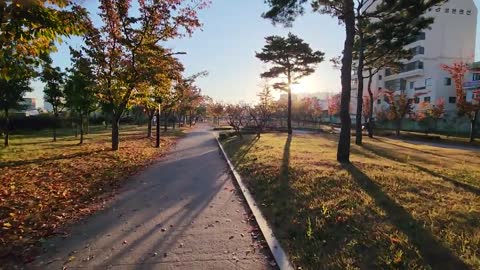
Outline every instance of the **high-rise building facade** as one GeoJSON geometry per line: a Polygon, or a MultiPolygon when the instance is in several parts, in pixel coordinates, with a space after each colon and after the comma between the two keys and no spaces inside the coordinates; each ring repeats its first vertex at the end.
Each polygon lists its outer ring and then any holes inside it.
{"type": "MultiPolygon", "coordinates": [[[[473,0],[450,0],[443,4],[429,9],[425,15],[434,18],[434,23],[417,37],[416,41],[406,47],[414,52],[414,57],[407,61],[403,61],[404,65],[399,72],[394,72],[387,68],[381,71],[373,77],[372,89],[377,97],[374,104],[375,111],[388,106],[383,97],[377,94],[386,89],[405,93],[410,97],[418,96],[414,101],[417,105],[421,102],[434,102],[442,97],[445,101],[447,111],[455,111],[455,98],[456,94],[453,82],[449,74],[441,68],[442,63],[449,65],[457,61],[472,63],[475,58],[475,50],[477,18],[477,9],[473,0]]],[[[356,113],[357,84],[355,79],[352,84],[352,114],[356,113]]],[[[365,81],[364,96],[368,95],[365,81]]]]}

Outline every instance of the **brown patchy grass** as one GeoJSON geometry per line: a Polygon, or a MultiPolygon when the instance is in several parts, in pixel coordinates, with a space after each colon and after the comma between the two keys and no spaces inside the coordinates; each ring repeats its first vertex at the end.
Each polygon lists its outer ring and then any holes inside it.
{"type": "Polygon", "coordinates": [[[161,149],[154,148],[154,142],[146,137],[146,127],[129,126],[122,129],[120,148],[118,152],[110,151],[110,131],[96,126],[83,145],[78,145],[78,139],[73,136],[63,136],[55,143],[51,141],[50,132],[46,131],[35,134],[19,135],[13,136],[10,147],[0,149],[0,259],[30,261],[30,251],[34,245],[49,235],[61,233],[65,225],[73,222],[101,208],[105,201],[126,178],[165,154],[183,132],[179,131],[162,134],[161,149]]]}
{"type": "Polygon", "coordinates": [[[308,269],[480,269],[480,152],[440,148],[431,146],[420,146],[386,138],[366,139],[363,147],[352,146],[352,165],[341,165],[336,162],[336,135],[294,135],[290,140],[285,134],[265,134],[259,139],[248,135],[242,139],[234,138],[224,142],[226,150],[239,171],[244,177],[279,239],[287,250],[295,265],[308,269]]]}

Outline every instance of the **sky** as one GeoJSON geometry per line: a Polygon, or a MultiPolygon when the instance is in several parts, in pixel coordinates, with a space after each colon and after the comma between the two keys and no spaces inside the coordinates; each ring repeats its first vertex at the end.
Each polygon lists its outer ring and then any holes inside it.
{"type": "MultiPolygon", "coordinates": [[[[319,50],[325,53],[325,61],[319,64],[315,73],[301,80],[300,84],[295,86],[293,91],[309,93],[320,92],[338,92],[340,88],[340,71],[334,68],[328,60],[341,54],[344,40],[344,30],[337,20],[327,15],[316,14],[309,12],[304,16],[298,18],[290,29],[279,25],[275,26],[268,20],[261,18],[261,14],[269,9],[263,0],[212,0],[210,7],[200,12],[200,19],[203,24],[202,30],[196,31],[192,37],[169,41],[163,45],[175,51],[184,51],[188,54],[178,56],[186,68],[186,75],[193,74],[204,70],[209,72],[208,76],[198,80],[198,85],[202,88],[202,92],[218,101],[227,102],[256,102],[257,94],[260,90],[262,81],[260,74],[268,67],[255,57],[255,52],[260,51],[264,44],[264,37],[271,35],[286,35],[291,32],[308,42],[314,50],[319,50]]],[[[63,68],[71,66],[68,46],[77,47],[82,43],[80,38],[65,39],[58,47],[58,51],[52,55],[54,64],[63,68]]],[[[26,96],[37,98],[38,107],[43,107],[43,84],[35,80],[33,84],[34,91],[26,96]]],[[[94,22],[98,21],[98,2],[91,0],[83,0],[84,5],[92,15],[94,22]]],[[[480,57],[480,35],[477,34],[477,46],[476,55],[480,57]]],[[[480,8],[480,0],[475,0],[476,5],[480,8]]],[[[480,20],[477,31],[480,27],[480,20]]]]}

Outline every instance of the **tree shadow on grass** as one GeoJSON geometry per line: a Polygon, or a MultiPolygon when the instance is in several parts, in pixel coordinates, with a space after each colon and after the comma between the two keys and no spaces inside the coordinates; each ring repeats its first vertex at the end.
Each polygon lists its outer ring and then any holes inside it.
{"type": "Polygon", "coordinates": [[[17,166],[32,164],[40,164],[45,163],[51,161],[61,160],[74,158],[78,157],[87,156],[98,153],[103,152],[108,150],[95,150],[97,151],[82,152],[69,155],[60,155],[52,157],[46,158],[39,158],[28,160],[11,161],[5,162],[0,162],[0,168],[3,168],[17,166]]]}
{"type": "Polygon", "coordinates": [[[280,179],[284,182],[288,182],[289,180],[289,176],[290,156],[290,148],[292,140],[293,135],[288,135],[287,139],[284,146],[282,162],[280,170],[280,179]]]}
{"type": "Polygon", "coordinates": [[[435,156],[439,156],[443,158],[450,159],[450,160],[453,159],[462,162],[466,160],[463,160],[449,156],[444,155],[425,150],[418,149],[413,147],[410,147],[394,143],[383,139],[375,138],[374,140],[382,142],[393,146],[402,148],[413,151],[417,151],[427,154],[435,156]]]}
{"type": "Polygon", "coordinates": [[[469,269],[469,267],[433,236],[428,230],[424,229],[421,223],[413,218],[408,211],[398,204],[390,197],[382,191],[380,187],[375,183],[365,174],[353,164],[348,164],[343,166],[352,176],[357,183],[376,203],[380,207],[385,211],[390,221],[400,230],[407,235],[411,243],[415,245],[426,262],[434,269],[469,269]]]}
{"type": "MultiPolygon", "coordinates": [[[[235,169],[241,164],[245,157],[260,138],[261,137],[255,136],[254,137],[248,138],[249,142],[245,144],[246,145],[242,148],[238,149],[233,158],[233,165],[235,169]]],[[[237,138],[237,140],[245,140],[245,138],[237,138]]]]}
{"type": "Polygon", "coordinates": [[[403,161],[390,152],[381,150],[377,148],[367,145],[363,145],[363,149],[364,148],[374,153],[379,156],[404,164],[410,165],[421,171],[443,180],[452,184],[457,187],[464,189],[464,190],[475,194],[480,196],[480,189],[452,178],[443,175],[438,173],[419,165],[409,162],[403,161]]]}

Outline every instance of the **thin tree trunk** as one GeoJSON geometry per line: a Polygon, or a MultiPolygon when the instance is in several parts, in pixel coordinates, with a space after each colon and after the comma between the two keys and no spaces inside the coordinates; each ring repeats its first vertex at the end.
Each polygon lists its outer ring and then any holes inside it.
{"type": "Polygon", "coordinates": [[[292,123],[292,103],[291,84],[291,77],[290,70],[288,70],[288,75],[287,73],[288,79],[288,102],[287,123],[288,133],[289,135],[293,134],[292,123]]]}
{"type": "MultiPolygon", "coordinates": [[[[160,107],[157,111],[156,109],[156,148],[160,148],[160,107]]],[[[150,122],[151,124],[151,121],[150,122]]]]}
{"type": "Polygon", "coordinates": [[[80,130],[80,140],[79,144],[83,144],[84,136],[84,122],[83,115],[84,114],[80,113],[80,124],[79,122],[80,130]]]}
{"type": "Polygon", "coordinates": [[[396,136],[400,136],[400,132],[402,124],[402,118],[401,118],[397,120],[396,135],[396,136]]]}
{"type": "Polygon", "coordinates": [[[57,131],[56,127],[58,120],[58,113],[54,113],[54,117],[53,132],[53,142],[56,142],[57,140],[57,131]]]}
{"type": "Polygon", "coordinates": [[[475,111],[474,114],[474,115],[470,122],[470,135],[469,142],[472,143],[475,141],[476,125],[476,120],[478,116],[479,111],[475,111]]]}
{"type": "MultiPolygon", "coordinates": [[[[147,137],[150,138],[152,137],[152,121],[154,117],[154,112],[153,114],[150,110],[148,113],[148,124],[147,133],[147,137]]],[[[159,120],[158,118],[157,121],[159,120]]]]}
{"type": "Polygon", "coordinates": [[[85,118],[86,122],[86,130],[85,134],[89,134],[90,132],[89,126],[90,127],[89,123],[90,117],[89,118],[90,114],[91,113],[87,113],[86,116],[86,120],[85,118]]]}
{"type": "Polygon", "coordinates": [[[373,108],[374,104],[373,93],[371,88],[373,77],[373,76],[370,69],[369,74],[368,86],[369,102],[369,116],[368,123],[369,121],[368,130],[368,136],[371,138],[373,138],[374,134],[374,130],[373,123],[374,123],[373,116],[373,108]]]}
{"type": "Polygon", "coordinates": [[[192,113],[190,110],[189,115],[189,126],[192,127],[192,113]]]}
{"type": "Polygon", "coordinates": [[[120,116],[115,113],[112,116],[112,149],[113,151],[117,151],[119,148],[119,124],[120,116]]]}
{"type": "MultiPolygon", "coordinates": [[[[363,34],[361,30],[358,33],[359,49],[357,73],[358,84],[357,95],[357,100],[356,123],[356,139],[355,143],[358,145],[362,145],[362,124],[363,102],[363,90],[364,84],[363,79],[364,57],[363,38],[363,34]]],[[[362,24],[361,19],[359,19],[359,27],[360,29],[362,24]]]]}
{"type": "Polygon", "coordinates": [[[168,128],[168,119],[166,111],[164,114],[164,131],[167,132],[168,128]]]}
{"type": "Polygon", "coordinates": [[[5,124],[5,131],[4,146],[7,147],[9,146],[9,135],[10,125],[9,112],[8,108],[6,108],[4,109],[6,121],[5,124]]]}
{"type": "Polygon", "coordinates": [[[341,125],[341,129],[337,152],[337,160],[342,163],[349,163],[351,134],[351,120],[349,111],[351,95],[351,74],[353,53],[353,49],[355,33],[355,22],[354,5],[353,0],[344,0],[343,10],[344,12],[344,19],[346,36],[344,46],[342,62],[341,75],[342,90],[341,95],[341,108],[340,113],[341,125]]]}

